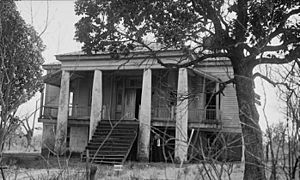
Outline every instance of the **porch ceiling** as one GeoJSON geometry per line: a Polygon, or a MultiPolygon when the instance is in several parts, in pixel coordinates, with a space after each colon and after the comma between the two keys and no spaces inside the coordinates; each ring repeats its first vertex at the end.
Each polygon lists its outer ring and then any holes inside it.
{"type": "Polygon", "coordinates": [[[46,75],[42,77],[44,78],[43,79],[44,83],[59,87],[60,87],[61,78],[62,74],[62,71],[60,70],[58,70],[54,72],[46,75]]]}
{"type": "MultiPolygon", "coordinates": [[[[59,87],[60,87],[61,83],[62,70],[58,70],[54,72],[46,75],[44,76],[43,77],[43,81],[44,83],[59,87]]],[[[72,73],[70,78],[70,82],[71,81],[77,78],[83,78],[83,76],[75,73],[72,73]]]]}

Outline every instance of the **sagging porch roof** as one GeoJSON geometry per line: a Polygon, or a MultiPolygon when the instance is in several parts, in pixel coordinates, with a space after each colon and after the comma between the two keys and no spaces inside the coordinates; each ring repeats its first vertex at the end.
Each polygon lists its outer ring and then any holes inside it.
{"type": "Polygon", "coordinates": [[[56,70],[55,72],[48,74],[47,73],[44,77],[43,75],[43,81],[44,83],[59,87],[60,87],[62,72],[62,70],[56,70]]]}
{"type": "MultiPolygon", "coordinates": [[[[43,66],[43,70],[44,68],[47,72],[47,74],[43,76],[43,81],[44,83],[59,87],[60,87],[61,83],[62,70],[61,69],[61,64],[46,64],[44,65],[43,66]]],[[[70,79],[71,80],[73,80],[77,78],[81,77],[81,76],[75,73],[72,73],[70,79]]]]}
{"type": "MultiPolygon", "coordinates": [[[[43,81],[44,83],[59,87],[61,86],[61,82],[62,70],[56,70],[56,71],[51,73],[44,76],[43,77],[43,81]]],[[[71,81],[77,78],[83,77],[82,76],[75,74],[77,73],[72,73],[70,79],[71,81]]]]}
{"type": "MultiPolygon", "coordinates": [[[[59,69],[44,76],[43,77],[43,81],[44,83],[59,87],[60,87],[61,83],[62,70],[59,69]]],[[[204,72],[198,69],[189,69],[190,71],[188,72],[191,72],[201,76],[212,81],[219,82],[221,82],[222,81],[218,78],[214,76],[207,72],[204,72]]],[[[71,80],[73,80],[79,77],[80,77],[80,75],[76,75],[74,72],[71,76],[71,80]]]]}
{"type": "MultiPolygon", "coordinates": [[[[120,68],[117,64],[120,63],[122,64],[120,60],[115,61],[111,57],[109,52],[103,52],[98,54],[88,55],[81,51],[77,52],[74,52],[63,54],[56,55],[56,59],[62,63],[60,64],[47,64],[42,66],[47,72],[43,79],[45,83],[56,86],[60,87],[61,73],[62,75],[61,69],[71,70],[79,70],[83,71],[96,69],[113,70],[120,68]],[[100,62],[100,67],[96,67],[96,64],[90,62],[97,62],[98,66],[100,62]],[[104,65],[103,62],[110,62],[104,65]]],[[[217,82],[221,82],[221,80],[209,73],[200,70],[201,66],[213,66],[228,65],[227,60],[221,58],[221,63],[216,63],[217,61],[216,59],[212,59],[207,61],[203,61],[203,65],[194,66],[193,68],[189,68],[191,72],[213,81],[217,82]]],[[[131,64],[126,61],[126,59],[132,59],[136,63],[140,61],[143,62],[143,59],[148,57],[152,52],[141,50],[136,50],[138,51],[131,52],[129,56],[120,58],[128,64],[124,65],[130,67],[127,69],[142,69],[146,67],[137,67],[137,64],[131,64]]],[[[187,58],[183,61],[189,61],[189,59],[193,59],[193,56],[189,56],[185,54],[180,50],[167,50],[163,51],[157,51],[157,57],[167,60],[170,60],[174,63],[177,57],[183,57],[187,58]]],[[[159,68],[163,68],[152,62],[146,65],[150,65],[154,69],[159,68]]],[[[77,77],[71,76],[71,79],[75,79],[77,77]]]]}
{"type": "Polygon", "coordinates": [[[52,85],[57,86],[59,87],[60,85],[62,72],[61,71],[61,64],[59,63],[53,63],[51,64],[46,64],[42,65],[43,69],[47,71],[47,74],[43,76],[43,81],[44,83],[52,85]]]}

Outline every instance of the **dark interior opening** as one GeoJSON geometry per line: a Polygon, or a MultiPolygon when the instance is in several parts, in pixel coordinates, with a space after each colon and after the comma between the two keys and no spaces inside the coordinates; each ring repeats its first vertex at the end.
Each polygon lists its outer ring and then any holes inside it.
{"type": "Polygon", "coordinates": [[[139,119],[139,112],[141,101],[141,96],[142,90],[143,89],[140,88],[136,89],[136,97],[135,112],[135,118],[138,119],[139,119]]]}
{"type": "Polygon", "coordinates": [[[138,146],[137,143],[138,145],[138,138],[135,139],[137,140],[135,140],[131,150],[127,158],[127,160],[133,161],[137,161],[138,159],[137,158],[138,148],[137,150],[138,146]]]}
{"type": "Polygon", "coordinates": [[[204,159],[212,159],[222,161],[230,161],[228,162],[236,161],[240,161],[242,154],[242,148],[241,137],[240,133],[236,133],[214,132],[209,132],[207,131],[195,130],[188,151],[188,158],[190,162],[198,162],[204,159]]]}
{"type": "Polygon", "coordinates": [[[174,128],[166,127],[153,127],[151,132],[150,141],[150,161],[153,162],[174,162],[175,144],[175,130],[174,128]]]}

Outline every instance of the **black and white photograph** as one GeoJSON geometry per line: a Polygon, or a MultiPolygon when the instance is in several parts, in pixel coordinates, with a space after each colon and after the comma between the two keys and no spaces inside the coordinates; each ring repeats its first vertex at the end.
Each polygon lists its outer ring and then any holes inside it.
{"type": "Polygon", "coordinates": [[[0,0],[0,179],[7,180],[192,180],[300,180],[300,0],[17,0],[0,0]]]}

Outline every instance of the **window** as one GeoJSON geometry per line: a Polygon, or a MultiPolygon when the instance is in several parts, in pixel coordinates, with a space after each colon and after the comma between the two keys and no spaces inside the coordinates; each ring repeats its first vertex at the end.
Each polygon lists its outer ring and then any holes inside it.
{"type": "Polygon", "coordinates": [[[216,120],[216,106],[217,98],[215,93],[216,89],[216,83],[211,81],[207,81],[207,83],[205,89],[205,95],[206,117],[207,120],[216,120]]]}
{"type": "Polygon", "coordinates": [[[68,115],[71,116],[73,115],[73,98],[74,94],[75,93],[71,92],[69,94],[69,108],[68,115]]]}

